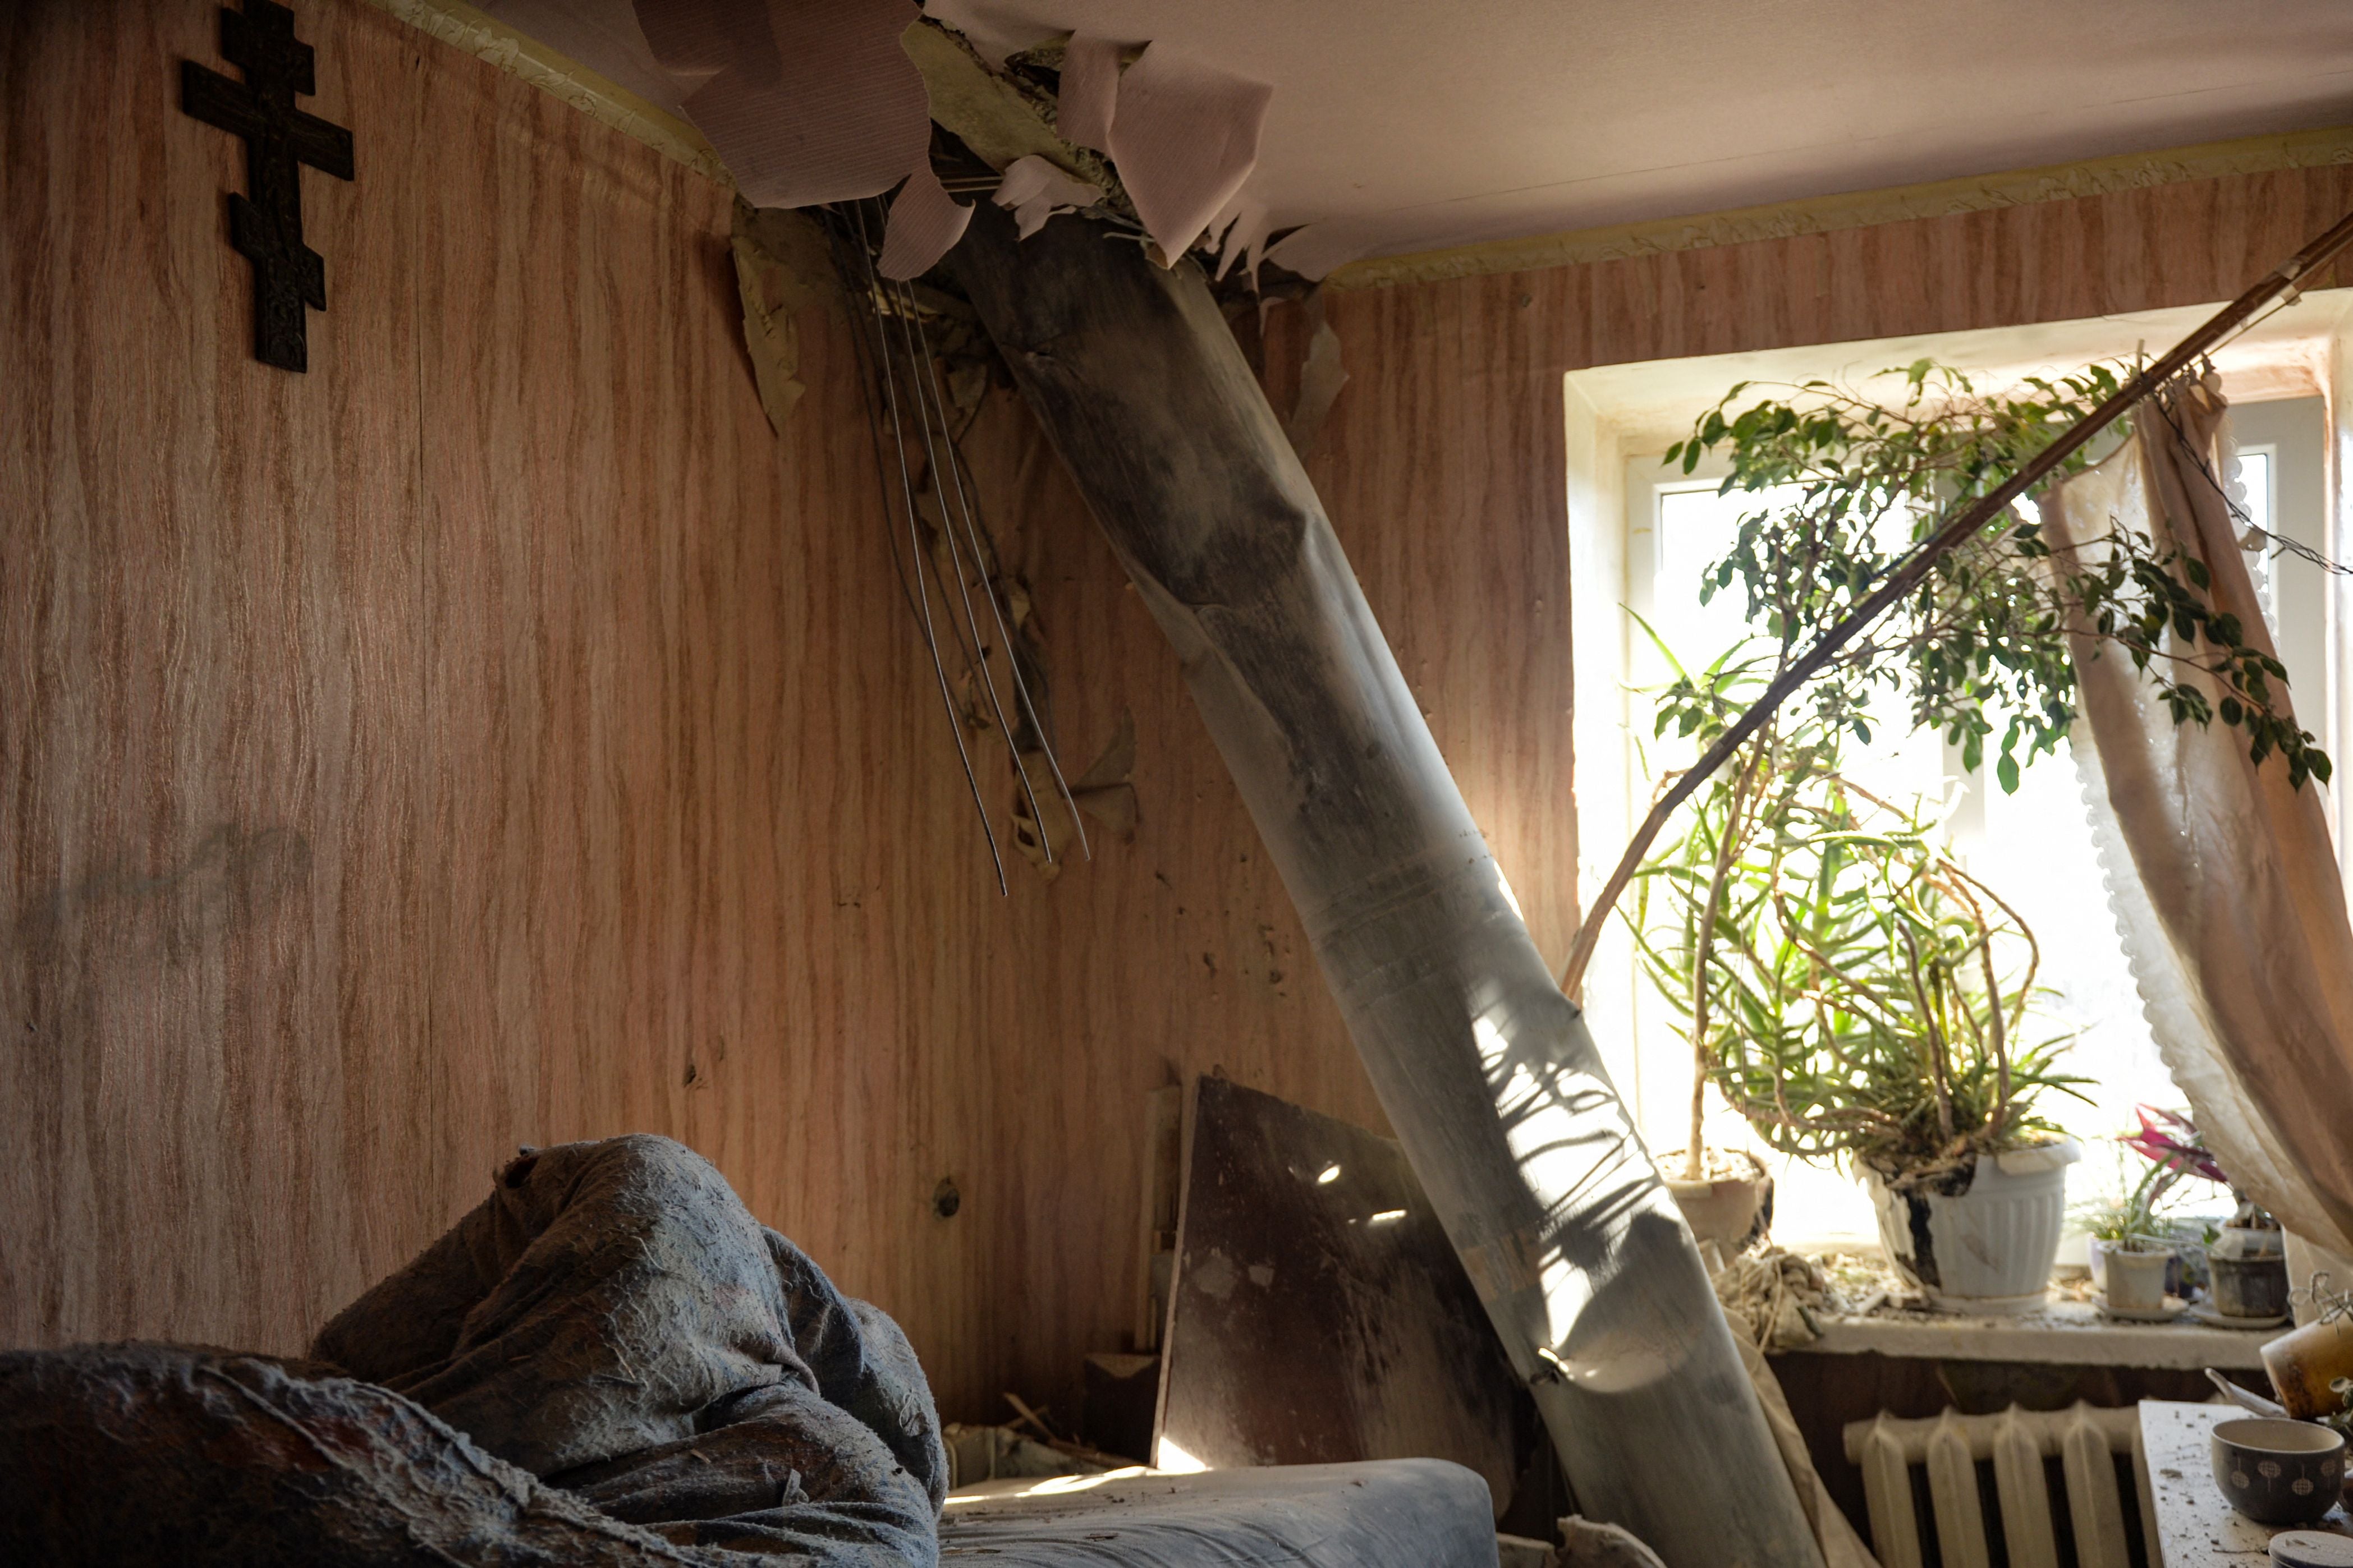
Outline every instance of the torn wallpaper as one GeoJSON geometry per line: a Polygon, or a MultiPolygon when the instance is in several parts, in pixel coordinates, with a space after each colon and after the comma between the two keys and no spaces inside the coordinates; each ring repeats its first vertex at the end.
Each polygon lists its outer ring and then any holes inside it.
{"type": "Polygon", "coordinates": [[[1082,32],[1071,36],[1064,50],[1058,105],[1058,127],[1064,136],[1078,145],[1109,153],[1121,68],[1122,44],[1082,32]]]}
{"type": "MultiPolygon", "coordinates": [[[[1018,86],[983,63],[1054,37],[1035,25],[956,0],[934,6],[944,23],[970,28],[971,51],[930,24],[910,0],[487,0],[491,13],[691,122],[710,142],[747,202],[758,208],[789,208],[881,195],[906,184],[887,221],[887,274],[909,278],[930,268],[962,233],[967,208],[952,200],[929,170],[935,55],[949,49],[963,62],[948,82],[951,122],[1021,129],[1018,86]]],[[[1222,255],[1221,276],[1245,258],[1253,274],[1272,220],[1268,204],[1249,194],[1272,89],[1164,44],[1139,44],[1080,33],[1063,46],[1059,115],[1038,118],[1028,137],[974,149],[1008,175],[995,199],[1016,213],[1026,236],[1056,212],[1091,207],[1103,195],[1083,183],[1107,179],[1075,146],[1110,153],[1138,217],[1166,258],[1202,242],[1222,255]]]]}
{"type": "Polygon", "coordinates": [[[1088,183],[1071,178],[1041,157],[1031,155],[1018,159],[1005,169],[1003,180],[991,200],[1015,213],[1019,237],[1027,238],[1054,213],[1092,207],[1103,194],[1088,183]]]}
{"type": "Polygon", "coordinates": [[[681,87],[685,113],[719,153],[745,198],[757,207],[796,206],[881,195],[926,160],[931,130],[922,79],[898,41],[918,12],[907,0],[722,0],[687,7],[664,0],[637,0],[638,20],[658,60],[681,87]]]}
{"type": "Polygon", "coordinates": [[[1154,44],[1120,77],[1110,121],[1108,151],[1146,229],[1166,258],[1176,258],[1191,247],[1215,216],[1238,194],[1253,169],[1272,89],[1154,44]]]}

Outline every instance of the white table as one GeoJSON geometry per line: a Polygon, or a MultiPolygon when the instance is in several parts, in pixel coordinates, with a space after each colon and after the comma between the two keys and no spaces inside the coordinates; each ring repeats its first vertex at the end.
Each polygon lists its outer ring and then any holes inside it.
{"type": "Polygon", "coordinates": [[[2149,1400],[2139,1404],[2142,1436],[2155,1507],[2160,1557],[2154,1568],[2256,1568],[2268,1563],[2268,1542],[2284,1528],[2327,1530],[2353,1537],[2353,1526],[2340,1506],[2316,1526],[2273,1527],[2254,1523],[2231,1507],[2213,1482],[2208,1442],[2215,1424],[2246,1414],[2237,1406],[2221,1404],[2190,1404],[2149,1400]]]}

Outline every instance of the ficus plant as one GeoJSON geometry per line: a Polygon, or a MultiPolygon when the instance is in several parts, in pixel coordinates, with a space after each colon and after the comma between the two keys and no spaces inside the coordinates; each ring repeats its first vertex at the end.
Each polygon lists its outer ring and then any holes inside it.
{"type": "MultiPolygon", "coordinates": [[[[2087,628],[2152,681],[2177,723],[2221,721],[2242,731],[2253,760],[2279,753],[2294,784],[2330,777],[2330,759],[2284,709],[2285,670],[2232,615],[2214,609],[2207,565],[2180,544],[2122,528],[2089,541],[2065,563],[2054,558],[2037,521],[2013,510],[1940,559],[1915,594],[1852,640],[1808,691],[1817,715],[1868,742],[1873,689],[1899,693],[1915,725],[1941,732],[1971,773],[1991,753],[2002,788],[2015,791],[2022,765],[2056,747],[2076,718],[2076,680],[2067,628],[2087,628]]],[[[1981,394],[1963,373],[1924,360],[1881,375],[1904,379],[1892,399],[1822,379],[1788,385],[1737,383],[1666,456],[1689,474],[1712,453],[1730,463],[1720,491],[1755,497],[1729,551],[1704,574],[1703,598],[1741,585],[1752,625],[1788,659],[1859,603],[1903,556],[1957,509],[1986,494],[2121,386],[2116,369],[2096,363],[2058,379],[2030,378],[2009,391],[1981,394]]],[[[2144,405],[2140,418],[2170,421],[2161,398],[2144,405]]],[[[2054,471],[2053,483],[2087,464],[2079,453],[2054,471]]]]}
{"type": "MultiPolygon", "coordinates": [[[[1705,1089],[1711,1081],[1769,1147],[1812,1161],[1847,1156],[1892,1176],[1969,1166],[1978,1155],[2043,1138],[2055,1130],[2036,1112],[2038,1096],[2084,1081],[2058,1069],[2064,1036],[2035,1036],[2037,944],[2017,912],[1948,856],[1931,816],[1873,796],[1841,771],[1846,729],[1812,710],[1780,714],[1698,796],[1681,837],[1657,852],[1638,874],[1628,915],[1641,964],[1683,1027],[1694,1056],[1688,1157],[1697,1172],[1705,1089]]],[[[1745,707],[1773,672],[1773,648],[1750,643],[1697,671],[1681,668],[1660,704],[1656,730],[1713,740],[1745,707]]]]}

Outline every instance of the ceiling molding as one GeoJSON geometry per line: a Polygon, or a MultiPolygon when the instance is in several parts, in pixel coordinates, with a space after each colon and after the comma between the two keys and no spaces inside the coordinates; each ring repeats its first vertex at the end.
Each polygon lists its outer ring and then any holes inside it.
{"type": "MultiPolygon", "coordinates": [[[[1857,228],[1894,222],[1998,209],[2232,174],[2353,163],[2353,126],[2338,126],[1688,216],[1462,246],[1356,261],[1335,269],[1324,281],[1336,289],[1369,289],[1534,270],[1857,228]]],[[[460,0],[367,0],[374,7],[501,69],[732,190],[734,184],[708,142],[689,122],[460,0]]]]}
{"type": "Polygon", "coordinates": [[[1335,289],[1367,289],[1547,268],[1849,229],[1893,222],[1984,211],[2226,175],[2353,163],[2353,125],[2256,137],[2018,171],[1447,248],[1358,261],[1335,268],[1324,281],[1335,289]]]}
{"type": "Polygon", "coordinates": [[[713,149],[692,125],[574,60],[542,45],[460,0],[367,0],[372,5],[559,99],[579,111],[637,140],[731,191],[734,184],[713,149]]]}

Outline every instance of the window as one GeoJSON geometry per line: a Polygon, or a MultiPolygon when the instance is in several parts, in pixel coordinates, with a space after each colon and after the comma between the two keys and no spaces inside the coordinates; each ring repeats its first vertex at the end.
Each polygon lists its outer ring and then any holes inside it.
{"type": "MultiPolygon", "coordinates": [[[[2086,1142],[2128,1127],[2134,1103],[2179,1101],[2143,1019],[2137,992],[2116,935],[2073,766],[2063,753],[2027,767],[2016,794],[2004,795],[1988,769],[1970,776],[1939,735],[1914,733],[1894,702],[1852,760],[1861,783],[1879,795],[1941,803],[1953,850],[1965,866],[2018,909],[2041,946],[2045,1029],[2074,1034],[2068,1068],[2089,1079],[2084,1101],[2050,1095],[2038,1109],[2086,1142]]],[[[1701,603],[1701,579],[1759,497],[1721,495],[1705,467],[1691,478],[1661,466],[1662,443],[1625,459],[1624,607],[1631,611],[1623,655],[1627,795],[1638,816],[1661,772],[1689,761],[1691,745],[1652,741],[1644,690],[1667,679],[1670,668],[1652,638],[1686,662],[1713,659],[1748,631],[1738,584],[1701,603]]],[[[2319,544],[2323,412],[2317,397],[2235,410],[2242,502],[2252,523],[2319,544]]],[[[1621,967],[1612,981],[1633,1033],[1633,1098],[1647,1141],[1662,1158],[1683,1145],[1689,1054],[1670,1011],[1632,971],[1630,951],[1611,943],[1596,961],[1621,967]]],[[[2309,727],[2326,709],[2327,626],[2319,571],[2306,561],[2251,552],[2259,592],[2309,727]]],[[[1788,1244],[1835,1244],[1875,1239],[1876,1226],[1865,1191],[1844,1173],[1777,1160],[1777,1234],[1788,1244]]],[[[1740,1117],[1718,1104],[1708,1125],[1711,1143],[1755,1147],[1740,1117]]],[[[2094,1152],[2073,1190],[2084,1196],[2113,1177],[2094,1152]]]]}

